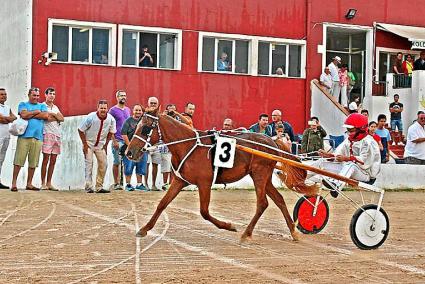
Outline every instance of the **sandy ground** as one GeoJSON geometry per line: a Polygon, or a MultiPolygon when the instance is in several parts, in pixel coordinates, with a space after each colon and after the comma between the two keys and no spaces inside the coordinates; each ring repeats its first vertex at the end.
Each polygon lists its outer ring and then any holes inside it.
{"type": "MultiPolygon", "coordinates": [[[[359,250],[351,241],[348,227],[355,209],[342,198],[333,199],[328,197],[331,213],[328,225],[319,235],[302,235],[302,241],[296,242],[292,241],[280,211],[271,203],[254,231],[253,240],[241,245],[238,238],[254,213],[256,192],[243,190],[213,190],[211,212],[214,216],[234,222],[239,232],[222,231],[202,219],[198,212],[199,205],[197,192],[182,192],[160,218],[155,228],[143,239],[135,238],[135,229],[146,223],[164,192],[115,192],[106,195],[86,194],[82,192],[0,192],[0,283],[266,283],[352,283],[357,282],[380,283],[425,283],[425,231],[423,223],[425,211],[425,192],[390,192],[385,194],[384,207],[389,216],[391,225],[390,234],[383,246],[376,250],[368,251],[359,250]]],[[[298,197],[288,192],[283,192],[291,213],[298,197]]],[[[358,193],[349,191],[348,196],[357,197],[358,193]]]]}

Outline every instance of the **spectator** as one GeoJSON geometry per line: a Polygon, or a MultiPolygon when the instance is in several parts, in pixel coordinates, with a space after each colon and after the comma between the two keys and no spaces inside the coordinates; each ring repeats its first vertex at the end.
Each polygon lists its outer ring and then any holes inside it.
{"type": "Polygon", "coordinates": [[[187,120],[183,122],[193,129],[194,128],[193,121],[193,115],[195,111],[195,106],[193,103],[189,102],[188,102],[185,107],[185,111],[180,115],[186,119],[187,120]]]}
{"type": "Polygon", "coordinates": [[[276,75],[281,76],[285,75],[284,74],[283,69],[280,67],[279,66],[276,70],[276,75]]]}
{"type": "Polygon", "coordinates": [[[349,100],[351,92],[353,89],[356,83],[356,78],[355,74],[351,71],[348,71],[347,76],[348,74],[348,82],[347,97],[349,100]]]}
{"type": "Polygon", "coordinates": [[[32,181],[35,169],[38,166],[41,149],[43,142],[43,129],[44,123],[49,117],[46,105],[38,102],[40,96],[38,88],[30,88],[28,94],[29,101],[19,103],[18,108],[18,113],[22,119],[27,120],[28,124],[24,133],[18,137],[14,161],[14,166],[11,191],[17,191],[17,180],[21,167],[23,167],[28,156],[28,174],[26,188],[28,190],[40,190],[40,189],[32,185],[32,181]]]}
{"type": "Polygon", "coordinates": [[[410,76],[412,76],[413,66],[414,63],[411,54],[407,54],[405,62],[404,60],[402,64],[402,69],[404,74],[410,76]]]}
{"type": "Polygon", "coordinates": [[[425,114],[418,114],[418,118],[416,122],[408,128],[407,141],[404,154],[406,164],[412,164],[425,165],[425,128],[424,130],[425,122],[425,114]]]}
{"type": "Polygon", "coordinates": [[[293,140],[294,142],[294,135],[292,126],[287,122],[286,121],[282,121],[282,113],[280,110],[276,109],[272,111],[272,122],[270,123],[271,131],[271,135],[272,137],[277,135],[276,130],[276,124],[280,122],[283,123],[284,127],[284,132],[288,134],[292,142],[293,140]]]}
{"type": "MultiPolygon", "coordinates": [[[[158,165],[161,164],[161,154],[158,149],[153,150],[149,151],[149,154],[147,162],[146,181],[146,186],[148,186],[148,183],[147,183],[149,175],[149,165],[152,164],[152,185],[151,189],[154,191],[159,191],[159,190],[156,185],[156,181],[158,172],[158,165]]],[[[159,104],[158,98],[154,97],[149,97],[148,100],[148,107],[151,108],[156,108],[160,105],[159,104]]],[[[146,188],[149,190],[149,187],[146,188]]]]}
{"type": "MultiPolygon", "coordinates": [[[[395,93],[394,98],[394,102],[392,102],[389,106],[389,110],[391,114],[390,117],[391,130],[396,132],[396,128],[399,133],[399,136],[402,137],[403,127],[401,113],[403,110],[403,104],[399,102],[399,95],[395,93]]],[[[398,144],[400,145],[404,145],[402,141],[399,141],[398,144]]],[[[395,139],[392,139],[394,144],[395,139]]]]}
{"type": "Polygon", "coordinates": [[[168,190],[171,180],[171,162],[172,156],[167,146],[163,145],[163,141],[160,141],[158,148],[159,152],[161,156],[161,172],[163,176],[163,184],[161,188],[163,190],[168,190]]]}
{"type": "Polygon", "coordinates": [[[142,50],[143,55],[140,59],[139,62],[139,66],[142,67],[153,67],[154,65],[154,61],[152,56],[149,52],[149,49],[147,45],[143,45],[142,50]]]}
{"type": "Polygon", "coordinates": [[[234,129],[233,120],[229,118],[226,118],[225,120],[224,118],[222,130],[230,130],[234,129]]]}
{"type": "Polygon", "coordinates": [[[177,111],[176,105],[174,104],[168,104],[166,107],[166,114],[181,122],[182,121],[180,116],[179,115],[177,111]]]}
{"type": "Polygon", "coordinates": [[[113,173],[114,181],[113,190],[123,190],[122,186],[120,184],[119,175],[119,168],[121,164],[122,159],[119,153],[121,148],[124,144],[123,138],[121,132],[122,127],[124,123],[130,116],[130,109],[126,105],[127,96],[125,91],[119,90],[115,94],[116,96],[117,104],[110,108],[109,112],[116,121],[116,131],[112,138],[112,143],[113,165],[113,173]]]}
{"type": "Polygon", "coordinates": [[[54,103],[56,93],[54,88],[49,87],[45,91],[45,96],[46,98],[44,104],[46,105],[48,112],[48,120],[44,123],[43,136],[43,143],[42,147],[43,159],[42,163],[41,172],[42,189],[46,190],[50,190],[57,191],[57,189],[53,186],[51,182],[53,174],[57,156],[61,151],[61,133],[60,124],[64,121],[64,117],[57,106],[54,103]],[[46,176],[46,171],[47,173],[47,179],[46,176]]]}
{"type": "Polygon", "coordinates": [[[230,63],[229,62],[228,54],[226,52],[222,52],[220,57],[217,61],[217,71],[232,71],[232,67],[230,63]]]}
{"type": "Polygon", "coordinates": [[[377,123],[375,121],[371,121],[369,124],[369,128],[368,131],[369,133],[378,144],[380,151],[383,151],[384,148],[382,144],[380,136],[375,133],[377,128],[377,123]]]}
{"type": "Polygon", "coordinates": [[[255,124],[250,127],[249,131],[251,132],[264,134],[270,137],[272,137],[271,127],[272,126],[268,125],[268,115],[264,113],[259,115],[259,121],[255,124]]]}
{"type": "Polygon", "coordinates": [[[361,114],[367,117],[369,117],[369,113],[367,109],[362,109],[361,112],[361,114]]]}
{"type": "Polygon", "coordinates": [[[336,57],[332,58],[332,62],[328,65],[332,79],[333,82],[332,87],[332,93],[333,97],[335,97],[337,101],[339,101],[340,91],[341,91],[339,79],[339,71],[338,64],[341,64],[341,58],[338,56],[334,56],[336,57]]]}
{"type": "Polygon", "coordinates": [[[397,56],[393,63],[392,69],[395,74],[403,74],[403,70],[402,66],[403,60],[402,62],[403,56],[403,55],[400,51],[399,53],[398,51],[397,56]]]}
{"type": "Polygon", "coordinates": [[[381,152],[381,163],[385,163],[389,161],[389,155],[388,146],[391,140],[390,132],[385,127],[386,123],[386,119],[387,119],[385,114],[381,114],[379,115],[378,116],[378,126],[375,132],[378,136],[380,136],[383,147],[383,149],[381,152]]]}
{"type": "Polygon", "coordinates": [[[348,107],[349,111],[349,113],[358,113],[361,108],[360,99],[358,95],[356,94],[354,95],[353,96],[352,101],[350,103],[348,107]]]}
{"type": "Polygon", "coordinates": [[[414,71],[419,70],[425,70],[425,52],[424,50],[420,52],[420,58],[419,58],[414,62],[413,69],[414,71]]]}
{"type": "Polygon", "coordinates": [[[78,129],[79,136],[83,145],[83,152],[85,159],[85,189],[87,193],[93,193],[92,181],[93,159],[93,155],[96,156],[98,168],[97,169],[96,183],[95,187],[96,193],[109,193],[110,191],[103,188],[104,178],[107,167],[107,146],[113,135],[116,131],[116,123],[113,117],[108,112],[108,104],[106,100],[99,100],[97,107],[97,111],[89,114],[83,120],[78,129]]]}
{"type": "Polygon", "coordinates": [[[327,65],[327,67],[325,67],[324,71],[320,76],[320,85],[324,86],[329,93],[332,93],[332,89],[333,83],[332,77],[330,73],[330,69],[327,65]]]}
{"type": "Polygon", "coordinates": [[[338,76],[339,74],[339,79],[341,91],[340,90],[341,96],[340,101],[341,105],[345,107],[348,106],[348,98],[347,93],[349,82],[348,73],[347,68],[348,70],[348,66],[347,64],[343,64],[339,71],[338,76]]]}
{"type": "Polygon", "coordinates": [[[418,111],[417,114],[417,119],[414,120],[412,124],[418,121],[420,116],[420,115],[425,113],[424,111],[418,111]]]}
{"type": "Polygon", "coordinates": [[[2,167],[8,147],[10,139],[9,128],[9,123],[13,122],[17,118],[13,113],[8,105],[4,105],[7,100],[7,94],[6,89],[0,87],[0,189],[9,189],[9,187],[1,183],[1,173],[2,167]]]}
{"type": "Polygon", "coordinates": [[[272,138],[276,143],[279,147],[281,149],[290,153],[291,153],[291,150],[292,144],[290,140],[289,135],[286,133],[284,133],[284,127],[283,123],[280,122],[276,124],[276,131],[277,135],[272,137],[272,138]]]}
{"type": "MultiPolygon", "coordinates": [[[[129,191],[137,190],[148,191],[147,187],[143,183],[143,176],[147,177],[146,176],[147,161],[148,155],[147,153],[144,153],[140,161],[135,162],[130,160],[123,154],[124,173],[126,181],[126,190],[129,191]],[[131,177],[133,173],[134,169],[136,169],[137,184],[135,188],[131,185],[131,177]]],[[[124,123],[121,130],[121,134],[125,145],[121,147],[120,151],[122,155],[129,144],[136,130],[137,126],[141,119],[143,110],[141,105],[137,104],[133,107],[133,113],[124,123]]],[[[147,179],[145,183],[147,186],[147,179]]]]}
{"type": "Polygon", "coordinates": [[[301,147],[301,152],[306,153],[310,155],[316,155],[316,153],[312,153],[321,150],[319,149],[324,149],[324,141],[323,141],[327,134],[323,127],[321,126],[317,117],[312,117],[308,122],[309,128],[305,129],[302,140],[301,147]]]}

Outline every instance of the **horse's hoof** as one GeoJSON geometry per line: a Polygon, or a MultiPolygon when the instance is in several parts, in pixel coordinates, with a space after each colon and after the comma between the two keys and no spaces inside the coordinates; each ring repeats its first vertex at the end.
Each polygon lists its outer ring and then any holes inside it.
{"type": "Polygon", "coordinates": [[[147,235],[147,231],[142,229],[141,229],[136,233],[136,237],[145,237],[147,235]]]}
{"type": "Polygon", "coordinates": [[[230,224],[230,226],[228,230],[230,231],[237,232],[237,231],[236,227],[232,224],[230,224]]]}
{"type": "Polygon", "coordinates": [[[292,238],[294,239],[292,240],[296,242],[300,240],[300,235],[299,233],[294,231],[294,232],[291,233],[292,238]]]}
{"type": "Polygon", "coordinates": [[[252,241],[252,236],[249,236],[245,234],[243,234],[240,239],[240,244],[243,244],[241,243],[252,241]]]}

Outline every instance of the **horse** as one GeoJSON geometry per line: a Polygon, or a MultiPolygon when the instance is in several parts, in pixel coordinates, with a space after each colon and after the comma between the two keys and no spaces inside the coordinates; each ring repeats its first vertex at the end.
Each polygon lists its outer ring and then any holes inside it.
{"type": "MultiPolygon", "coordinates": [[[[167,144],[172,156],[172,164],[173,170],[177,169],[168,190],[162,198],[150,220],[137,233],[137,237],[144,237],[154,226],[163,210],[167,207],[183,188],[190,184],[197,185],[200,203],[200,214],[206,220],[214,224],[217,228],[237,232],[236,227],[231,223],[220,220],[212,216],[209,211],[211,191],[214,175],[214,168],[210,154],[213,143],[207,132],[196,131],[166,114],[161,114],[159,107],[143,109],[144,113],[128,146],[125,155],[132,160],[139,160],[148,147],[161,141],[167,144]]],[[[287,209],[284,199],[272,183],[272,175],[276,162],[247,153],[236,149],[233,168],[221,168],[216,177],[216,184],[225,184],[235,182],[248,175],[253,179],[257,198],[255,214],[241,236],[241,242],[252,238],[252,233],[257,222],[268,206],[268,201],[266,196],[270,197],[280,210],[283,215],[292,237],[295,241],[299,239],[295,224],[287,209]]],[[[266,135],[254,133],[238,133],[236,138],[242,138],[237,143],[251,148],[281,156],[286,156],[268,147],[277,147],[276,143],[266,135]],[[249,143],[250,140],[257,144],[249,143]]],[[[313,187],[305,185],[306,172],[300,169],[287,166],[284,179],[289,188],[295,188],[302,192],[313,192],[313,187]]],[[[286,158],[295,159],[290,154],[286,158]]]]}

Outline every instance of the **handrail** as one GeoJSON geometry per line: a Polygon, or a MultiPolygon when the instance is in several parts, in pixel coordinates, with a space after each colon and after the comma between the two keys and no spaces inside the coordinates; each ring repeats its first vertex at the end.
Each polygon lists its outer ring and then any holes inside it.
{"type": "Polygon", "coordinates": [[[325,88],[326,87],[321,86],[318,80],[317,79],[313,79],[312,81],[325,96],[342,112],[346,115],[347,115],[348,117],[349,113],[340,103],[336,101],[335,97],[332,96],[325,88]]]}

